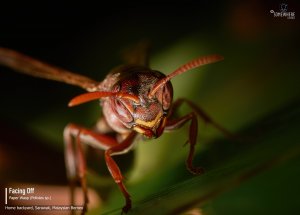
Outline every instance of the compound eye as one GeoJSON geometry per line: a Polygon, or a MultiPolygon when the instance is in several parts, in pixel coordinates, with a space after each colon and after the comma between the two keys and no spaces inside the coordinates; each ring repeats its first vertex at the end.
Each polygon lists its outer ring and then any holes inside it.
{"type": "Polygon", "coordinates": [[[167,110],[169,109],[172,102],[172,98],[173,94],[172,86],[169,86],[171,85],[167,83],[159,89],[156,93],[156,97],[161,104],[162,104],[163,110],[167,110]]]}
{"type": "Polygon", "coordinates": [[[133,117],[129,110],[127,108],[124,104],[120,99],[116,98],[115,100],[114,98],[114,105],[113,107],[116,113],[117,113],[120,120],[126,123],[132,122],[133,121],[133,117]]]}

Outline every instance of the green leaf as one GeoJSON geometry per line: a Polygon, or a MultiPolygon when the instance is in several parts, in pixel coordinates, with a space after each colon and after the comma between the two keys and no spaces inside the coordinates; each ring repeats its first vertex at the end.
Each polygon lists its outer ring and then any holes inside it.
{"type": "MultiPolygon", "coordinates": [[[[282,171],[283,167],[295,161],[299,163],[300,159],[300,107],[300,101],[282,109],[255,123],[243,132],[243,136],[252,137],[252,139],[245,142],[231,142],[227,140],[219,140],[209,146],[208,148],[197,155],[196,163],[201,163],[208,169],[205,174],[198,176],[182,176],[180,168],[184,169],[181,164],[165,172],[159,172],[140,183],[128,186],[133,198],[133,208],[129,214],[172,214],[179,214],[190,208],[197,207],[204,208],[207,214],[229,214],[235,211],[241,211],[241,206],[234,204],[235,208],[229,207],[222,208],[214,207],[213,212],[210,210],[215,200],[217,205],[221,205],[225,202],[231,201],[221,196],[227,193],[233,192],[244,187],[255,190],[255,195],[260,195],[264,191],[260,191],[256,184],[251,182],[265,173],[265,179],[263,186],[267,186],[269,181],[280,180],[282,186],[294,182],[290,187],[295,186],[295,190],[291,190],[289,198],[297,198],[297,193],[299,190],[298,182],[300,178],[298,172],[290,172],[282,171]],[[207,211],[208,204],[210,209],[207,211]],[[154,183],[160,180],[160,183],[154,183]],[[293,176],[293,180],[289,179],[293,176]]],[[[297,205],[287,199],[282,199],[281,204],[277,205],[261,205],[260,210],[253,210],[253,205],[246,207],[241,203],[248,215],[255,211],[255,214],[264,214],[269,209],[272,211],[283,211],[287,209],[290,211],[297,209],[297,205]]],[[[119,214],[121,209],[122,202],[119,192],[110,199],[110,207],[106,207],[104,214],[119,214]]],[[[272,197],[273,193],[265,197],[267,198],[272,197]]],[[[275,193],[275,195],[280,195],[280,193],[275,193]]]]}

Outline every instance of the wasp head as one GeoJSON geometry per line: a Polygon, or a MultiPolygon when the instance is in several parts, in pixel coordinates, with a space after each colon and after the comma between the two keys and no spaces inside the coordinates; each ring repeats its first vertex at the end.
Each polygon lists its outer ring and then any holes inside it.
{"type": "Polygon", "coordinates": [[[155,84],[160,80],[166,76],[158,71],[149,70],[143,71],[133,72],[120,78],[113,88],[113,91],[121,96],[108,98],[110,103],[112,111],[126,127],[134,130],[149,138],[156,138],[160,136],[164,129],[168,112],[172,102],[173,90],[171,83],[169,82],[156,91],[154,96],[150,98],[149,93],[155,84]]]}
{"type": "Polygon", "coordinates": [[[102,99],[103,112],[107,122],[112,129],[119,133],[128,133],[128,130],[132,129],[140,133],[149,138],[155,138],[161,135],[166,125],[166,119],[172,103],[173,95],[173,89],[170,80],[175,77],[192,69],[203,65],[213,63],[224,59],[219,55],[210,55],[195,59],[181,66],[167,76],[159,72],[144,67],[134,66],[125,66],[117,68],[111,72],[103,82],[99,85],[102,90],[83,94],[76,97],[70,101],[69,106],[73,106],[97,99],[102,99]]]}

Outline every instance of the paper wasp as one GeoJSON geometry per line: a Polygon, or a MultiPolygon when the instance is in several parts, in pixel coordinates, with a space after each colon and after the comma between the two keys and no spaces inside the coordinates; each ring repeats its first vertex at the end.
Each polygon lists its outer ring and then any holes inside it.
{"type": "MultiPolygon", "coordinates": [[[[104,150],[104,156],[107,167],[113,179],[121,191],[126,201],[125,205],[121,211],[125,213],[131,209],[132,204],[130,196],[124,184],[124,178],[117,164],[111,156],[127,153],[134,146],[136,137],[141,134],[147,138],[158,138],[166,131],[178,129],[187,123],[190,123],[188,136],[189,152],[186,161],[187,169],[194,174],[202,174],[203,168],[193,166],[193,159],[197,140],[198,126],[197,116],[206,121],[226,135],[230,136],[229,132],[214,121],[198,106],[193,102],[187,99],[182,98],[173,102],[173,88],[170,80],[173,78],[194,68],[223,60],[223,57],[219,55],[211,55],[197,58],[179,67],[179,68],[167,75],[155,70],[149,69],[147,45],[141,44],[136,47],[132,55],[126,59],[127,63],[111,70],[103,81],[99,82],[78,74],[56,67],[47,64],[10,49],[0,48],[0,64],[25,74],[33,76],[62,82],[81,87],[88,92],[75,97],[69,103],[70,108],[71,107],[94,100],[100,100],[100,105],[103,112],[103,118],[99,119],[98,126],[96,130],[89,129],[73,123],[66,126],[64,130],[65,156],[65,160],[68,178],[73,183],[78,180],[81,184],[84,195],[84,213],[87,209],[88,200],[86,180],[86,164],[82,144],[86,144],[92,147],[99,149],[104,150]],[[191,112],[178,118],[174,117],[174,112],[185,102],[192,110],[191,112]],[[107,135],[108,132],[113,135],[107,135]]],[[[71,192],[75,189],[71,186],[71,192]]]]}

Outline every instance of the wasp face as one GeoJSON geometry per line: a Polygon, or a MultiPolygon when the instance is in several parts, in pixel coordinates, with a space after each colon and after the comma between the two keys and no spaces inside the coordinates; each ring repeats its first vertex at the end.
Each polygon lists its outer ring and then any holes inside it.
{"type": "Polygon", "coordinates": [[[114,91],[120,92],[137,96],[140,101],[134,101],[127,98],[112,98],[110,99],[112,111],[125,127],[132,129],[140,133],[149,138],[156,138],[160,136],[164,129],[168,112],[172,102],[173,90],[171,83],[169,82],[161,87],[156,93],[154,97],[150,98],[148,95],[155,83],[166,76],[157,71],[151,71],[141,71],[129,74],[118,81],[114,87],[114,91]]]}

